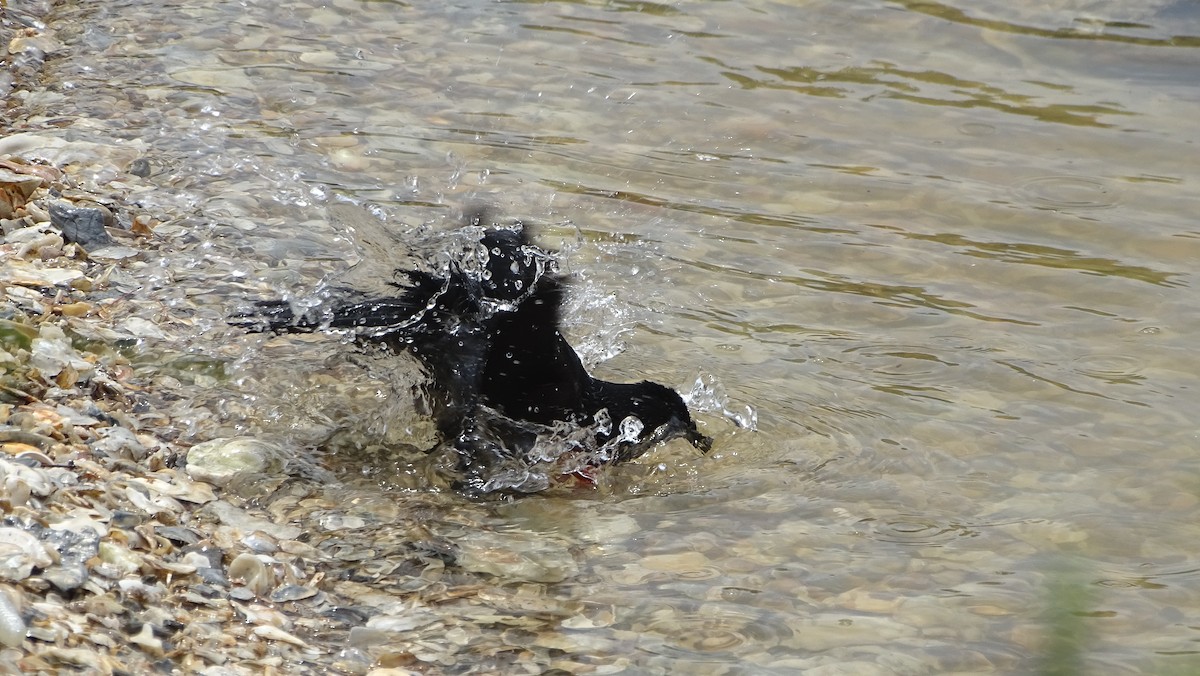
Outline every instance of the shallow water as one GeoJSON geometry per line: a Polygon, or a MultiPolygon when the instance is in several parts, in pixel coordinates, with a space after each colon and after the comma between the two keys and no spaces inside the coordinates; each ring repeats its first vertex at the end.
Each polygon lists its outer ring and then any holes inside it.
{"type": "MultiPolygon", "coordinates": [[[[428,637],[430,661],[450,671],[498,669],[496,652],[541,668],[659,673],[1023,673],[1050,653],[1044,608],[1061,600],[1047,591],[1064,578],[1087,590],[1081,669],[1101,674],[1195,669],[1200,611],[1200,482],[1195,415],[1199,321],[1196,139],[1200,137],[1200,9],[1190,2],[901,2],[691,3],[587,2],[415,4],[340,0],[330,3],[67,2],[50,17],[64,44],[47,65],[47,89],[19,102],[35,132],[119,146],[151,163],[146,181],[95,175],[136,185],[140,202],[163,221],[154,253],[128,270],[128,298],[166,328],[145,340],[143,368],[184,440],[248,433],[271,435],[333,471],[324,511],[297,525],[384,541],[407,537],[416,504],[427,529],[457,546],[482,585],[474,597],[435,605],[444,618],[477,617],[481,606],[507,619],[495,633],[428,637]],[[444,225],[474,200],[538,223],[580,281],[569,329],[598,376],[620,381],[647,377],[696,391],[701,421],[718,442],[704,459],[682,443],[604,475],[596,491],[563,489],[509,503],[477,503],[429,489],[428,467],[394,449],[421,445],[431,432],[412,406],[413,363],[349,350],[335,338],[266,339],[228,328],[222,318],[246,298],[310,294],[361,258],[360,280],[403,261],[404,252],[356,241],[355,219],[381,217],[401,235],[444,225]],[[339,455],[313,453],[333,433],[339,455]]],[[[373,647],[336,634],[330,644],[368,652],[373,647]]]]}

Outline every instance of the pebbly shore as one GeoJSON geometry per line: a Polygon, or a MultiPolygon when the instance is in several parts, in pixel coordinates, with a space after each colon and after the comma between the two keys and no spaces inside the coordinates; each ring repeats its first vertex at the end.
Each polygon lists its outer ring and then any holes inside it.
{"type": "Polygon", "coordinates": [[[547,584],[574,573],[573,554],[554,542],[507,542],[461,518],[450,528],[474,533],[469,544],[458,544],[404,513],[444,498],[433,495],[355,504],[339,503],[318,467],[285,474],[288,452],[267,440],[241,437],[182,442],[176,424],[160,406],[163,382],[183,389],[187,384],[146,373],[137,361],[146,339],[164,336],[190,321],[179,314],[135,312],[137,290],[157,248],[169,245],[170,227],[140,206],[139,197],[157,188],[145,181],[149,163],[137,142],[98,143],[69,140],[48,124],[28,124],[21,103],[39,87],[39,69],[58,44],[53,29],[41,21],[52,8],[44,2],[0,8],[7,51],[0,78],[6,104],[0,141],[0,673],[414,673],[462,663],[492,666],[520,662],[533,674],[565,659],[551,647],[514,649],[535,642],[539,629],[566,620],[592,625],[597,618],[531,616],[547,584]],[[525,580],[502,589],[479,584],[491,576],[525,580]]]}

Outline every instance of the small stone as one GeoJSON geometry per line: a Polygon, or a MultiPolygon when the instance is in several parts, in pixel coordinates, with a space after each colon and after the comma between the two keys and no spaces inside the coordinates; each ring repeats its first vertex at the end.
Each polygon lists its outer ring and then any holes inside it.
{"type": "Polygon", "coordinates": [[[140,317],[128,317],[121,321],[117,326],[140,339],[149,338],[159,340],[163,340],[170,337],[150,321],[140,317]]]}
{"type": "Polygon", "coordinates": [[[196,567],[196,573],[203,583],[210,585],[225,587],[229,587],[229,580],[220,569],[209,567],[196,567]]]}
{"type": "Polygon", "coordinates": [[[255,600],[257,596],[254,591],[244,587],[235,587],[229,591],[229,598],[240,601],[250,601],[255,600]]]}
{"type": "MultiPolygon", "coordinates": [[[[40,653],[41,657],[54,664],[72,665],[81,669],[95,668],[96,662],[96,652],[83,648],[69,648],[51,647],[40,653]]],[[[34,635],[34,630],[30,629],[30,635],[34,635]]]]}
{"type": "Polygon", "coordinates": [[[140,524],[142,520],[141,516],[133,512],[127,511],[114,511],[110,520],[110,525],[117,528],[128,529],[140,524]]]}
{"type": "Polygon", "coordinates": [[[87,249],[96,249],[112,245],[114,241],[104,228],[104,214],[99,208],[76,207],[64,201],[56,201],[49,205],[51,223],[61,231],[66,241],[80,244],[87,249]]]}
{"type": "Polygon", "coordinates": [[[291,584],[284,584],[272,591],[269,598],[273,602],[277,603],[301,600],[313,597],[319,592],[314,588],[291,584]]]}
{"type": "Polygon", "coordinates": [[[342,531],[362,528],[367,524],[363,518],[355,516],[333,514],[322,517],[319,521],[320,526],[326,530],[331,531],[342,531]]]}
{"type": "Polygon", "coordinates": [[[95,261],[104,262],[113,262],[132,258],[142,253],[137,249],[121,245],[112,245],[89,251],[89,257],[95,261]]]}
{"type": "Polygon", "coordinates": [[[151,173],[151,165],[148,159],[144,158],[136,158],[130,165],[128,172],[132,175],[140,177],[148,177],[151,173]]]}
{"type": "Polygon", "coordinates": [[[75,302],[58,306],[59,313],[65,316],[76,317],[80,317],[85,315],[92,310],[91,304],[84,302],[75,302]]]}
{"type": "Polygon", "coordinates": [[[192,446],[187,455],[187,472],[191,477],[221,486],[225,485],[239,475],[255,474],[277,471],[282,468],[282,450],[272,444],[248,437],[220,438],[192,446]]]}
{"type": "Polygon", "coordinates": [[[280,550],[275,538],[268,534],[261,531],[255,531],[248,534],[241,539],[242,543],[255,553],[260,554],[273,554],[280,550]]]}

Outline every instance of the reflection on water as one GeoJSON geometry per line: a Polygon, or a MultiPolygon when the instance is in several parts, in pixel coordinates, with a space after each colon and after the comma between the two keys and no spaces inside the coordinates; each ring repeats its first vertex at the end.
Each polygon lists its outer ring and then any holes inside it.
{"type": "Polygon", "coordinates": [[[1193,3],[1182,0],[1151,0],[1135,3],[1114,3],[1073,0],[1046,5],[994,2],[972,2],[968,8],[955,7],[959,2],[940,3],[924,1],[900,0],[907,11],[926,13],[945,20],[997,31],[1049,38],[1098,40],[1163,47],[1200,47],[1200,14],[1193,3]]]}
{"type": "Polygon", "coordinates": [[[1042,608],[1057,558],[1074,558],[1095,601],[1077,616],[1093,637],[1077,658],[1096,674],[1186,668],[1200,636],[1200,577],[1195,574],[1200,474],[1195,458],[1198,312],[1193,270],[1200,254],[1195,205],[1198,16],[1193,3],[746,3],[309,3],[265,5],[78,3],[58,9],[65,45],[43,92],[16,102],[44,132],[112,144],[150,163],[138,199],[161,220],[157,252],[118,274],[135,308],[176,318],[171,333],[147,338],[137,364],[184,440],[246,433],[273,437],[295,452],[293,466],[246,497],[310,532],[339,572],[338,593],[360,593],[359,613],[316,639],[378,659],[400,643],[415,646],[407,659],[453,671],[505,669],[519,662],[562,671],[828,673],[1030,672],[1045,648],[1042,608]],[[565,486],[512,503],[475,503],[431,487],[430,433],[414,362],[355,350],[333,337],[247,337],[222,321],[246,297],[311,298],[357,263],[354,283],[385,284],[390,260],[480,196],[508,214],[543,223],[545,244],[562,248],[579,293],[567,324],[600,378],[659,380],[695,393],[705,431],[718,439],[710,457],[670,444],[632,465],[605,470],[594,489],[565,486]],[[364,237],[363,223],[383,223],[390,240],[364,237]]]}
{"type": "MultiPolygon", "coordinates": [[[[1006,92],[986,83],[964,80],[936,71],[903,71],[890,64],[882,64],[874,67],[841,69],[831,72],[822,72],[807,68],[757,68],[760,72],[773,78],[764,80],[735,73],[726,73],[727,77],[743,87],[751,89],[758,87],[780,88],[811,96],[844,97],[856,92],[869,97],[877,94],[861,93],[863,87],[883,90],[879,95],[931,106],[948,106],[968,109],[981,107],[1011,114],[1032,116],[1040,121],[1085,126],[1111,126],[1099,120],[1101,115],[1118,115],[1129,114],[1119,108],[1105,105],[1054,104],[1043,106],[1033,105],[1033,96],[1006,92]],[[850,87],[840,87],[837,83],[845,83],[850,87]]],[[[1066,86],[1057,87],[1046,84],[1047,89],[1071,89],[1066,86]]]]}

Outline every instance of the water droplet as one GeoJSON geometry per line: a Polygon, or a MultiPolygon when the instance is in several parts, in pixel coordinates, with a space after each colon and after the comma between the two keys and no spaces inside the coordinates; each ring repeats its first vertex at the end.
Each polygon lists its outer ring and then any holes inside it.
{"type": "Polygon", "coordinates": [[[635,416],[629,416],[621,421],[619,431],[619,441],[636,442],[639,438],[645,425],[635,416]]]}
{"type": "Polygon", "coordinates": [[[612,422],[608,409],[604,408],[595,413],[594,418],[596,425],[596,432],[601,435],[609,435],[612,430],[612,422]]]}

